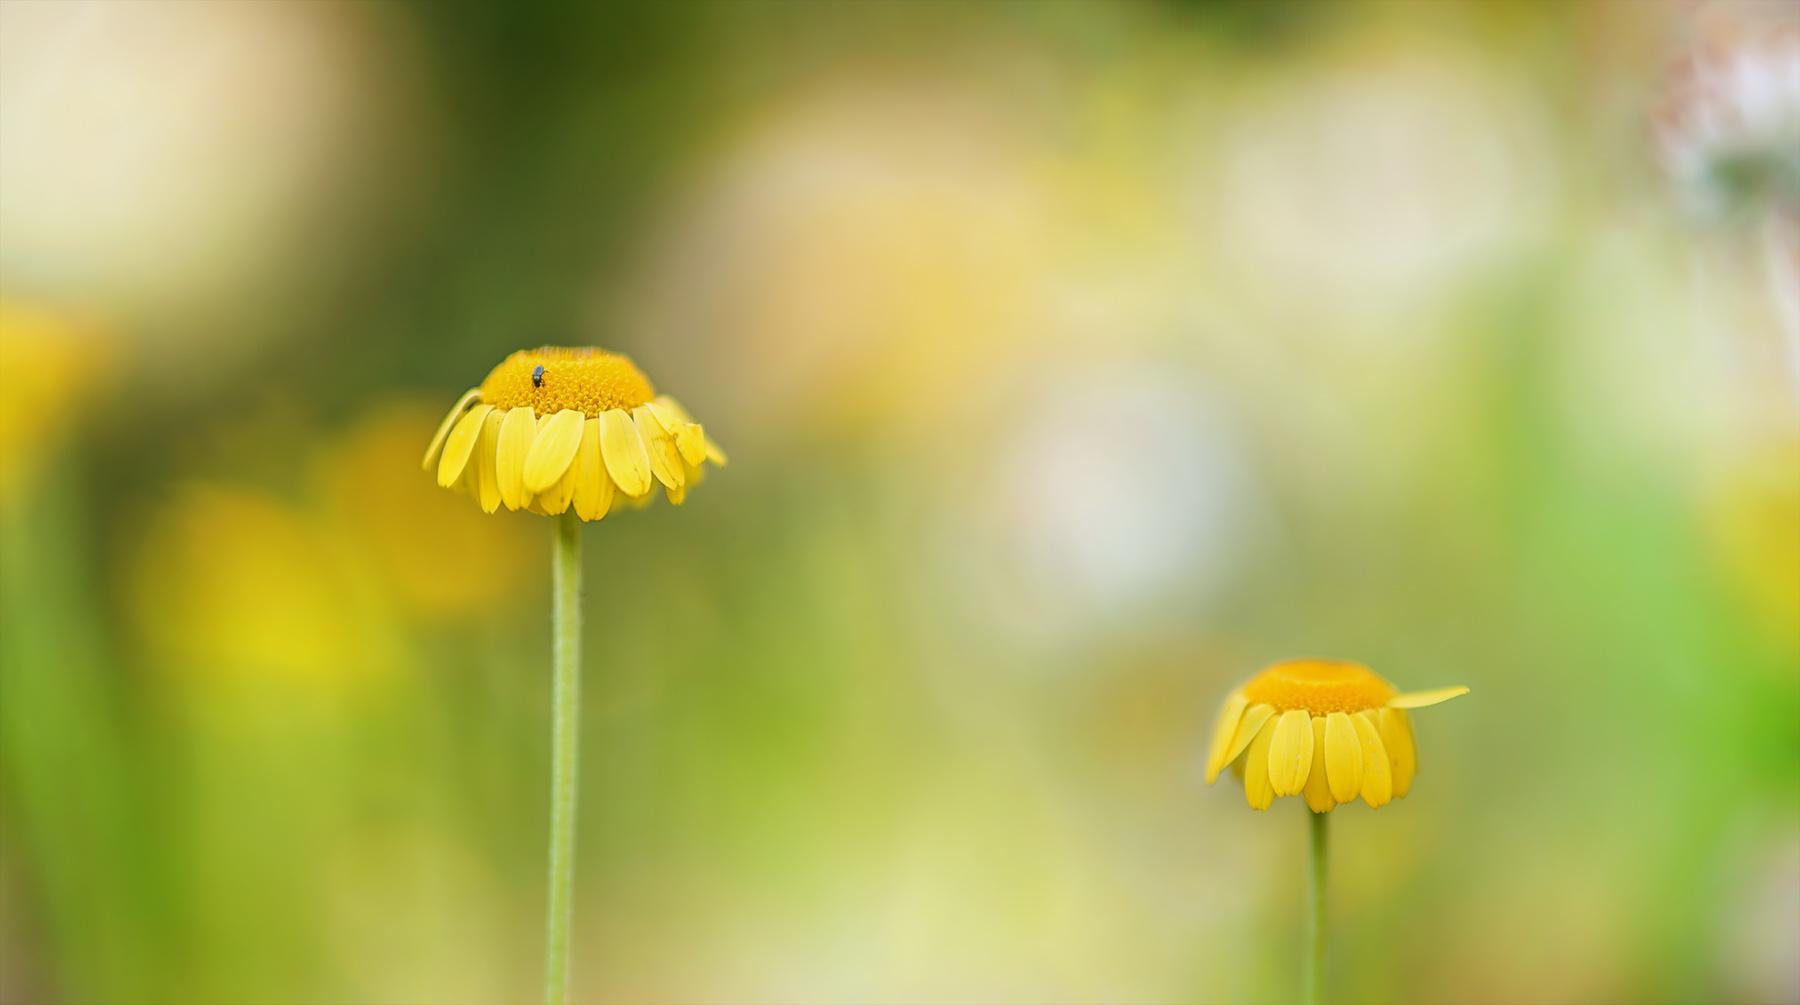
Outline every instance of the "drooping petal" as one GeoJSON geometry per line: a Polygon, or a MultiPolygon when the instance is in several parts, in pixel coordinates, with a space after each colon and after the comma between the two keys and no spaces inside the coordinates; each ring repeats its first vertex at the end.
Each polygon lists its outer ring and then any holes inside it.
{"type": "Polygon", "coordinates": [[[716,466],[723,467],[727,465],[728,459],[724,451],[709,437],[704,437],[705,458],[716,466]]]}
{"type": "Polygon", "coordinates": [[[1206,783],[1211,786],[1229,759],[1227,755],[1236,732],[1238,723],[1249,703],[1240,691],[1233,691],[1225,700],[1218,715],[1211,741],[1206,766],[1206,783]]]}
{"type": "Polygon", "coordinates": [[[1226,756],[1226,760],[1235,760],[1250,744],[1264,723],[1274,716],[1274,708],[1266,704],[1256,704],[1247,709],[1241,718],[1226,756]]]}
{"type": "Polygon", "coordinates": [[[680,454],[688,465],[699,465],[706,460],[706,443],[703,429],[699,424],[685,423],[672,431],[680,454]]]}
{"type": "Polygon", "coordinates": [[[1276,795],[1269,775],[1269,756],[1276,725],[1275,720],[1271,718],[1265,720],[1247,751],[1244,782],[1246,798],[1249,805],[1258,810],[1267,810],[1276,795]]]}
{"type": "Polygon", "coordinates": [[[1412,709],[1434,705],[1469,692],[1467,686],[1454,686],[1401,694],[1387,701],[1388,708],[1412,709]]]}
{"type": "MultiPolygon", "coordinates": [[[[547,515],[558,515],[566,511],[571,505],[576,485],[576,473],[572,462],[566,468],[563,475],[552,485],[536,496],[536,507],[547,515]]],[[[576,446],[579,448],[579,437],[576,446]]]]}
{"type": "Polygon", "coordinates": [[[1277,721],[1270,747],[1268,768],[1271,784],[1276,795],[1285,796],[1301,793],[1309,774],[1313,758],[1312,722],[1310,714],[1303,710],[1290,710],[1282,714],[1277,721]]]}
{"type": "Polygon", "coordinates": [[[678,428],[683,424],[675,413],[660,402],[647,402],[640,408],[648,412],[662,430],[673,436],[678,428]]]}
{"type": "Polygon", "coordinates": [[[500,429],[496,454],[496,473],[501,499],[508,508],[514,510],[529,506],[533,494],[523,486],[523,467],[535,437],[536,423],[533,409],[527,405],[509,409],[500,429]]]}
{"type": "Polygon", "coordinates": [[[605,516],[611,504],[613,491],[613,484],[605,469],[600,452],[601,428],[599,418],[585,419],[582,437],[573,466],[576,473],[575,489],[572,501],[579,517],[586,521],[600,520],[605,516]]]}
{"type": "Polygon", "coordinates": [[[524,486],[534,493],[546,491],[561,480],[572,462],[581,440],[585,415],[579,411],[564,409],[547,418],[539,427],[530,451],[526,458],[523,473],[524,486]]]}
{"type": "Polygon", "coordinates": [[[1313,717],[1311,721],[1313,728],[1312,766],[1303,789],[1304,798],[1313,812],[1319,813],[1331,811],[1337,804],[1330,790],[1326,762],[1326,720],[1322,717],[1313,717]]]}
{"type": "Polygon", "coordinates": [[[474,463],[478,470],[478,483],[476,496],[483,511],[490,514],[496,511],[502,503],[497,473],[497,461],[499,434],[506,416],[506,410],[493,409],[487,415],[483,423],[474,463]]]}
{"type": "Polygon", "coordinates": [[[690,424],[695,422],[687,411],[677,400],[666,394],[656,396],[655,402],[677,418],[680,423],[690,424]]]}
{"type": "Polygon", "coordinates": [[[651,487],[651,474],[648,454],[639,431],[629,415],[622,410],[614,409],[601,414],[601,444],[603,461],[613,481],[626,495],[634,498],[646,495],[651,487]]]}
{"type": "Polygon", "coordinates": [[[480,399],[481,393],[479,387],[466,391],[447,414],[434,434],[423,459],[422,468],[427,471],[431,470],[449,433],[465,410],[473,402],[480,399]]]}
{"type": "Polygon", "coordinates": [[[1355,728],[1348,715],[1340,711],[1326,715],[1326,737],[1325,752],[1328,784],[1331,796],[1339,803],[1347,803],[1354,799],[1361,789],[1363,777],[1362,748],[1355,728]]]}
{"type": "Polygon", "coordinates": [[[1368,805],[1376,809],[1392,800],[1392,778],[1390,761],[1380,735],[1379,728],[1367,712],[1359,712],[1349,716],[1354,726],[1361,749],[1363,766],[1361,793],[1368,805]]]}
{"type": "Polygon", "coordinates": [[[679,507],[685,501],[686,485],[679,485],[677,486],[665,486],[665,492],[671,504],[679,507]]]}
{"type": "Polygon", "coordinates": [[[485,404],[478,404],[461,418],[449,434],[444,444],[437,468],[437,482],[442,487],[450,487],[458,481],[477,442],[484,418],[492,408],[485,404]]]}
{"type": "Polygon", "coordinates": [[[1390,708],[1379,709],[1379,731],[1392,767],[1392,794],[1395,799],[1403,798],[1408,792],[1417,767],[1414,739],[1409,714],[1405,709],[1390,708]]]}
{"type": "Polygon", "coordinates": [[[682,485],[684,472],[680,456],[669,433],[649,410],[647,406],[641,406],[633,411],[632,416],[645,446],[651,469],[657,480],[667,487],[678,488],[682,485]]]}

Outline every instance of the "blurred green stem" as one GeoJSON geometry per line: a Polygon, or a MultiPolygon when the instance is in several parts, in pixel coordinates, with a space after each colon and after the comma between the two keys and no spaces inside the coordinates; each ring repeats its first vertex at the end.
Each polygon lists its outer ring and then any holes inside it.
{"type": "Polygon", "coordinates": [[[1322,990],[1327,904],[1329,813],[1310,812],[1310,904],[1308,934],[1309,945],[1304,978],[1304,1001],[1309,1005],[1319,1005],[1323,1000],[1322,990]]]}
{"type": "Polygon", "coordinates": [[[566,999],[569,966],[568,959],[573,900],[580,684],[580,601],[581,587],[580,546],[581,522],[572,508],[557,517],[553,550],[553,745],[545,1001],[549,1005],[563,1005],[566,999]]]}

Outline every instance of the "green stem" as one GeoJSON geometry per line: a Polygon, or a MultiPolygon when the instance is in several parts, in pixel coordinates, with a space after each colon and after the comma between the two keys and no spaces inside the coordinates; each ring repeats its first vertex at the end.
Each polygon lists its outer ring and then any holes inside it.
{"type": "Polygon", "coordinates": [[[1310,813],[1310,904],[1308,934],[1309,947],[1305,977],[1304,1000],[1308,1005],[1320,1005],[1323,1000],[1323,978],[1327,905],[1329,813],[1310,813]]]}
{"type": "Polygon", "coordinates": [[[573,901],[580,684],[581,590],[580,545],[581,523],[572,509],[557,517],[553,550],[553,735],[546,976],[546,1005],[563,1005],[566,999],[569,966],[568,959],[573,901]]]}

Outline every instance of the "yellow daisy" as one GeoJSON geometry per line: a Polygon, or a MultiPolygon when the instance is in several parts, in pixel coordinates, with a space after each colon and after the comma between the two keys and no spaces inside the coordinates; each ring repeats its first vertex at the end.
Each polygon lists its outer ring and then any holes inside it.
{"type": "Polygon", "coordinates": [[[1205,779],[1210,786],[1228,763],[1243,781],[1248,804],[1265,811],[1277,796],[1302,795],[1314,813],[1324,813],[1361,795],[1372,808],[1406,796],[1418,766],[1408,710],[1440,703],[1470,690],[1460,686],[1402,694],[1388,681],[1355,662],[1310,659],[1285,662],[1269,667],[1226,697],[1212,740],[1205,779]]]}
{"type": "Polygon", "coordinates": [[[672,504],[681,505],[688,489],[701,482],[705,463],[723,466],[727,457],[672,397],[658,396],[650,382],[628,357],[594,348],[547,347],[516,352],[494,368],[480,386],[465,393],[442,422],[424,457],[424,468],[435,471],[438,484],[470,495],[490,514],[502,505],[550,516],[572,509],[584,521],[598,520],[619,507],[647,505],[659,483],[672,504]]]}

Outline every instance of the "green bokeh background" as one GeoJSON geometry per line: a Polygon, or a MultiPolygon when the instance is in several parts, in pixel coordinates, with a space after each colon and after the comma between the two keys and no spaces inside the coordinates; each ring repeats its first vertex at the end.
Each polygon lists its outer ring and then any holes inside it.
{"type": "MultiPolygon", "coordinates": [[[[0,507],[0,997],[19,1002],[527,1001],[539,985],[548,783],[548,522],[522,513],[482,517],[416,468],[440,412],[512,349],[546,343],[599,344],[632,354],[732,455],[684,505],[616,515],[587,528],[585,693],[573,992],[580,1001],[1288,1001],[1298,992],[1305,827],[1297,798],[1255,814],[1231,780],[1205,788],[1198,763],[1224,692],[1271,660],[1308,654],[1362,660],[1407,690],[1467,683],[1472,695],[1415,714],[1422,773],[1405,801],[1336,811],[1330,993],[1342,1002],[1776,1001],[1799,986],[1800,422],[1751,227],[1691,225],[1655,163],[1656,96],[1685,13],[1646,4],[428,4],[279,8],[309,24],[325,111],[359,124],[319,140],[320,177],[189,273],[39,265],[28,242],[9,244],[0,294],[70,325],[75,378],[42,393],[36,364],[4,376],[56,421],[5,439],[18,470],[0,507]]],[[[239,169],[230,129],[208,170],[239,169]]],[[[69,77],[132,73],[79,59],[69,77]]],[[[182,16],[253,17],[226,4],[182,16]]]]}

